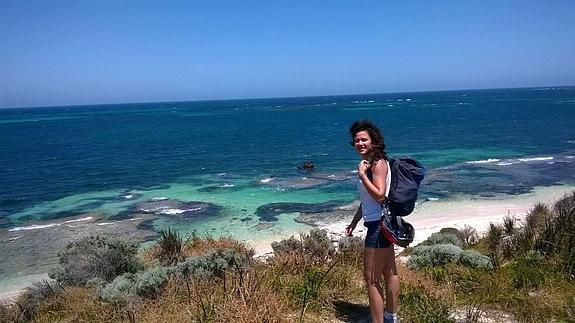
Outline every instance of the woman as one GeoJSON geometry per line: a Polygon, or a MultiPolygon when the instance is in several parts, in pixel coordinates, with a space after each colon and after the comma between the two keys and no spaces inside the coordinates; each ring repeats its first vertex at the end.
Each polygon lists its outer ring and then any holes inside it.
{"type": "Polygon", "coordinates": [[[346,229],[346,235],[351,236],[359,220],[363,217],[364,225],[367,229],[364,252],[364,278],[367,285],[372,322],[399,322],[396,314],[399,292],[399,278],[397,272],[393,245],[383,236],[379,225],[382,213],[383,203],[389,192],[389,184],[391,179],[385,149],[384,139],[379,129],[371,122],[364,120],[360,120],[353,123],[349,130],[352,138],[352,144],[361,158],[357,168],[359,178],[358,187],[361,203],[351,223],[346,229]],[[384,275],[385,289],[385,295],[380,283],[380,277],[384,275]]]}

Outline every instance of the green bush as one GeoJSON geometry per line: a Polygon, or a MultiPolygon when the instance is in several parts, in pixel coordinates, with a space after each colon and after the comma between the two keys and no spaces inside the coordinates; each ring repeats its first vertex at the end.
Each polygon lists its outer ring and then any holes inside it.
{"type": "Polygon", "coordinates": [[[288,239],[284,239],[280,241],[276,241],[272,242],[271,246],[274,253],[277,256],[284,253],[301,253],[303,250],[303,245],[301,241],[292,236],[288,239]]]}
{"type": "Polygon", "coordinates": [[[326,260],[335,254],[335,248],[328,236],[326,230],[314,229],[307,234],[303,234],[303,242],[304,252],[315,260],[320,262],[326,260]]]}
{"type": "Polygon", "coordinates": [[[531,251],[519,257],[518,257],[511,267],[513,284],[515,288],[538,288],[545,280],[545,274],[546,270],[545,261],[545,257],[537,251],[531,251]]]}
{"type": "Polygon", "coordinates": [[[162,265],[173,265],[177,263],[183,259],[183,247],[184,245],[182,237],[176,232],[169,229],[160,231],[161,236],[157,243],[159,249],[157,255],[158,259],[162,265]]]}
{"type": "Polygon", "coordinates": [[[451,244],[461,248],[463,247],[463,240],[459,238],[456,234],[452,233],[444,233],[440,232],[438,233],[434,233],[427,239],[421,244],[426,245],[438,245],[451,244]]]}
{"type": "Polygon", "coordinates": [[[486,237],[488,247],[489,251],[489,256],[494,267],[495,268],[499,268],[500,258],[502,251],[502,247],[503,229],[501,226],[490,223],[490,226],[487,232],[486,237]]]}
{"type": "Polygon", "coordinates": [[[59,263],[60,267],[50,273],[50,277],[65,285],[85,285],[87,282],[97,278],[107,282],[124,273],[133,273],[143,268],[142,264],[137,257],[138,244],[99,236],[89,236],[70,243],[63,250],[58,253],[59,263]]]}
{"type": "Polygon", "coordinates": [[[439,245],[425,246],[418,246],[413,249],[411,257],[407,260],[407,266],[411,269],[415,269],[415,270],[430,266],[441,266],[458,261],[463,250],[463,249],[452,244],[437,244],[439,245]]]}
{"type": "Polygon", "coordinates": [[[516,227],[516,220],[509,214],[503,218],[503,225],[504,233],[508,236],[509,236],[515,233],[517,228],[516,227]]]}
{"type": "Polygon", "coordinates": [[[547,221],[543,230],[539,236],[535,244],[536,249],[545,255],[550,256],[557,256],[561,265],[564,269],[566,276],[572,279],[575,278],[575,191],[572,194],[564,196],[563,198],[556,202],[553,208],[553,215],[547,221]]]}
{"type": "Polygon", "coordinates": [[[146,298],[155,298],[159,296],[171,275],[175,271],[175,267],[156,267],[136,274],[130,273],[126,273],[120,276],[100,290],[99,295],[101,299],[107,302],[117,304],[126,304],[133,303],[146,298]]]}
{"type": "Polygon", "coordinates": [[[187,258],[176,266],[177,271],[185,277],[192,277],[202,279],[210,279],[219,277],[223,277],[226,270],[234,268],[240,270],[248,266],[250,260],[244,255],[239,254],[233,249],[230,248],[221,250],[212,249],[204,254],[190,257],[187,258]]]}
{"type": "Polygon", "coordinates": [[[464,250],[460,255],[458,263],[467,267],[478,269],[493,269],[493,265],[488,257],[475,250],[464,250]]]}
{"type": "Polygon", "coordinates": [[[109,303],[126,305],[125,304],[133,303],[139,300],[136,290],[135,285],[136,278],[136,274],[130,273],[126,273],[116,278],[99,291],[99,295],[102,300],[109,303]]]}
{"type": "Polygon", "coordinates": [[[476,229],[466,224],[463,229],[459,230],[458,229],[459,233],[458,238],[459,236],[463,242],[468,246],[472,245],[478,241],[478,235],[476,229]]]}
{"type": "Polygon", "coordinates": [[[335,248],[328,236],[326,230],[314,229],[309,232],[309,233],[301,235],[301,241],[293,237],[272,243],[272,248],[276,257],[285,254],[293,254],[305,257],[315,263],[320,263],[325,261],[335,254],[335,248]]]}

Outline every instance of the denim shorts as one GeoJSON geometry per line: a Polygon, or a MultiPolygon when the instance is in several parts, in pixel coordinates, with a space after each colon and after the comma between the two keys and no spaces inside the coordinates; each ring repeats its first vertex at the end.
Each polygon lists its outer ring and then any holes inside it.
{"type": "Polygon", "coordinates": [[[371,221],[369,222],[364,222],[364,226],[368,229],[367,234],[365,238],[365,248],[388,248],[393,244],[385,238],[381,232],[380,221],[371,221]]]}

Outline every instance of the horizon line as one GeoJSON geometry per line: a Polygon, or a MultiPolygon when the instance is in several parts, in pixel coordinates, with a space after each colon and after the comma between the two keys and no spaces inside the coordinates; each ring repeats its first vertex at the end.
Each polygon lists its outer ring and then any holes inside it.
{"type": "Polygon", "coordinates": [[[575,84],[571,85],[549,85],[520,87],[507,87],[485,88],[450,89],[436,90],[422,90],[410,91],[367,93],[330,94],[320,95],[292,96],[279,96],[263,97],[241,98],[211,99],[206,99],[167,101],[128,102],[89,103],[85,104],[54,105],[40,106],[26,106],[4,107],[0,107],[0,110],[13,109],[25,109],[46,108],[77,107],[94,106],[117,105],[155,104],[166,103],[208,102],[221,101],[265,100],[299,98],[339,97],[342,96],[367,95],[391,95],[395,94],[422,93],[450,92],[469,91],[500,90],[523,89],[552,88],[568,88],[575,87],[575,84]]]}

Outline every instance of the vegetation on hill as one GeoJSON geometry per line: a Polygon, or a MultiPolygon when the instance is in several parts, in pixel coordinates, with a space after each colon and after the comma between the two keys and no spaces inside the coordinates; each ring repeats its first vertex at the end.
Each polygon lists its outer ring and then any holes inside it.
{"type": "MultiPolygon", "coordinates": [[[[277,322],[292,321],[323,322],[367,320],[369,313],[362,275],[362,240],[349,236],[340,240],[336,249],[325,231],[315,229],[307,234],[276,242],[272,245],[274,252],[269,258],[254,258],[253,249],[231,238],[191,237],[187,240],[171,230],[163,232],[158,242],[143,252],[137,253],[137,245],[127,242],[104,237],[89,237],[70,243],[59,255],[59,267],[51,274],[52,280],[34,283],[13,304],[0,306],[0,321],[26,322],[113,321],[137,322],[184,321],[207,322],[277,322]]],[[[575,193],[563,198],[552,206],[537,204],[521,224],[509,215],[501,226],[493,224],[481,239],[470,226],[460,230],[448,228],[434,234],[421,244],[403,251],[408,258],[405,265],[400,262],[399,269],[402,282],[399,314],[404,322],[476,322],[486,316],[494,318],[501,316],[522,322],[565,321],[575,320],[575,193]]]]}

